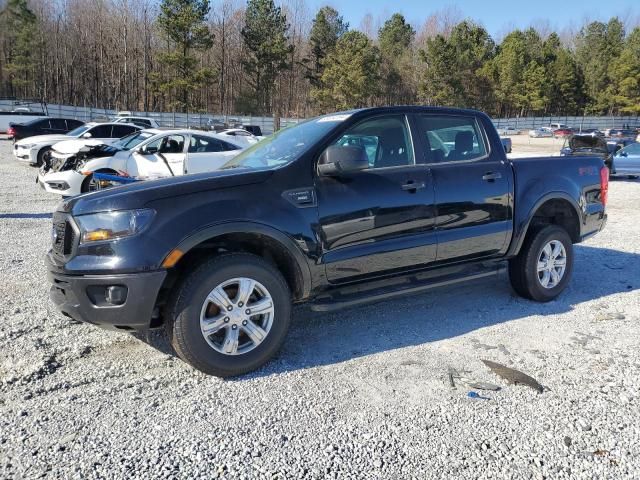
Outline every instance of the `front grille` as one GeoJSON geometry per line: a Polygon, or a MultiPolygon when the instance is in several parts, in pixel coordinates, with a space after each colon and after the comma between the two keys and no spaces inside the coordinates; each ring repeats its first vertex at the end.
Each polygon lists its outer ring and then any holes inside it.
{"type": "Polygon", "coordinates": [[[67,215],[56,211],[53,215],[52,242],[52,248],[55,254],[61,256],[65,256],[71,254],[76,240],[76,233],[67,215]]]}

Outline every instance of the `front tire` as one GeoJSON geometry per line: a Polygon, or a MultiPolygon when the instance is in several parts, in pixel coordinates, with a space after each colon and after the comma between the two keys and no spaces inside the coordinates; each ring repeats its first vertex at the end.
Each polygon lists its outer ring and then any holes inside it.
{"type": "Polygon", "coordinates": [[[172,346],[180,358],[204,373],[221,377],[240,375],[262,366],[278,351],[284,341],[290,324],[291,312],[291,295],[287,284],[282,275],[273,265],[256,255],[235,252],[211,258],[186,277],[169,303],[166,326],[172,346]]]}
{"type": "Polygon", "coordinates": [[[46,159],[46,156],[49,156],[51,153],[51,148],[49,147],[45,147],[38,151],[36,165],[39,169],[43,165],[46,159]]]}
{"type": "Polygon", "coordinates": [[[528,235],[518,256],[509,262],[509,276],[512,287],[522,297],[540,302],[547,302],[552,300],[563,292],[571,278],[574,257],[572,241],[565,229],[555,225],[550,225],[536,229],[528,235]]]}

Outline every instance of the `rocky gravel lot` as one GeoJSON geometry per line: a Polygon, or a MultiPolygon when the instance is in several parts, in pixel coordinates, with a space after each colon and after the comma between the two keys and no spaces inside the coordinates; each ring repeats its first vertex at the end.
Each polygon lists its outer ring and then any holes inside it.
{"type": "Polygon", "coordinates": [[[0,404],[0,478],[185,478],[553,478],[640,479],[640,180],[613,180],[610,190],[609,224],[604,232],[576,248],[576,269],[568,291],[550,304],[536,304],[514,296],[505,277],[489,283],[468,284],[338,313],[319,314],[298,307],[291,333],[277,358],[258,372],[231,380],[206,377],[175,358],[161,334],[136,337],[72,322],[56,313],[50,302],[43,259],[50,240],[50,214],[59,199],[42,191],[34,182],[35,170],[12,159],[9,141],[0,140],[0,404]],[[532,375],[548,389],[542,394],[524,386],[508,385],[483,366],[481,358],[503,363],[532,375]],[[468,398],[469,388],[461,384],[452,390],[447,379],[447,366],[467,371],[468,377],[502,385],[499,392],[479,392],[489,400],[468,398]]]}

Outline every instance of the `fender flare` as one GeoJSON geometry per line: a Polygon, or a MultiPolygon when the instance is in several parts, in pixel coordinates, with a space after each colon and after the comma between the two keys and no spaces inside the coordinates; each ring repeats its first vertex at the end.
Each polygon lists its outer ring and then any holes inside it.
{"type": "Polygon", "coordinates": [[[517,255],[520,250],[528,232],[535,213],[545,202],[552,200],[566,200],[574,209],[579,222],[579,234],[581,237],[581,226],[583,214],[578,204],[573,197],[564,192],[558,191],[554,191],[546,194],[539,198],[530,209],[526,217],[526,221],[515,238],[508,256],[517,255]]]}
{"type": "Polygon", "coordinates": [[[240,222],[228,222],[207,226],[191,234],[182,240],[174,249],[180,250],[184,255],[196,246],[206,241],[222,235],[235,233],[256,234],[266,236],[280,244],[292,255],[296,264],[302,280],[301,298],[307,298],[310,294],[312,287],[311,273],[307,262],[304,255],[293,239],[281,231],[273,227],[259,223],[247,221],[240,222]]]}

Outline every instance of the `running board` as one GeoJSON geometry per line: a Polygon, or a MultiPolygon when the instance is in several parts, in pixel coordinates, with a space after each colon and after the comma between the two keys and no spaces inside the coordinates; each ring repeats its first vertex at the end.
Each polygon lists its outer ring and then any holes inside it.
{"type": "Polygon", "coordinates": [[[493,262],[488,266],[484,264],[477,264],[439,269],[380,280],[367,283],[338,287],[323,293],[310,302],[309,306],[312,311],[323,312],[328,312],[403,296],[417,294],[435,288],[474,280],[497,275],[506,270],[506,263],[502,262],[497,263],[493,262]]]}

